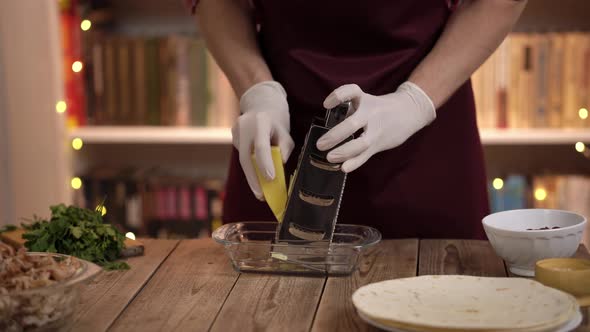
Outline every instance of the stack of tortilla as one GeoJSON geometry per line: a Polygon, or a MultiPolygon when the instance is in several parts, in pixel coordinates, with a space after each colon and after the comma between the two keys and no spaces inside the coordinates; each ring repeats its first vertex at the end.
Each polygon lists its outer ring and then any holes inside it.
{"type": "Polygon", "coordinates": [[[503,278],[447,275],[445,276],[424,276],[383,281],[361,287],[352,296],[353,303],[361,317],[385,327],[406,331],[431,331],[436,332],[469,331],[487,332],[496,331],[540,332],[557,331],[569,324],[579,316],[579,305],[574,297],[562,291],[547,287],[536,281],[522,278],[503,278]]]}

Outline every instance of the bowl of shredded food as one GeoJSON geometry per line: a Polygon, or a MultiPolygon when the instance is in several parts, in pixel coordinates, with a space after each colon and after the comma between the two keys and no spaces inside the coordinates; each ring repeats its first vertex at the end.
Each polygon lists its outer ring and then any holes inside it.
{"type": "Polygon", "coordinates": [[[97,265],[72,256],[54,253],[40,252],[28,252],[23,248],[17,250],[6,244],[0,242],[0,331],[51,331],[63,329],[71,319],[79,302],[81,285],[82,286],[102,270],[97,265]]]}

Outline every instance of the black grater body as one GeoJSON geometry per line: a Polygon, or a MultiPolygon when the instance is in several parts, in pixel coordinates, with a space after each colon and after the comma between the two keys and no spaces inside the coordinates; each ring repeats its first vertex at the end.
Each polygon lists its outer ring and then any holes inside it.
{"type": "MultiPolygon", "coordinates": [[[[327,111],[324,120],[313,124],[307,134],[302,151],[299,156],[298,165],[290,186],[286,210],[277,230],[276,242],[281,243],[306,244],[313,242],[330,242],[332,238],[334,229],[336,224],[347,174],[341,170],[341,163],[329,163],[326,158],[329,151],[321,151],[316,148],[316,143],[318,139],[333,127],[345,119],[351,107],[351,103],[347,102],[327,111]]],[[[342,142],[331,150],[351,140],[352,136],[342,142]]]]}

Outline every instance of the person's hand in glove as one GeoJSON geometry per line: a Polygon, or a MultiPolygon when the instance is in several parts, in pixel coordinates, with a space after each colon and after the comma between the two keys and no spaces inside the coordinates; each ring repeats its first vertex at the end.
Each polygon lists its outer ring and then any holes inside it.
{"type": "Polygon", "coordinates": [[[256,164],[263,175],[269,180],[274,179],[275,173],[271,152],[271,144],[280,147],[283,164],[287,161],[294,147],[294,143],[290,135],[289,109],[285,91],[281,84],[275,81],[264,81],[254,85],[244,92],[240,98],[239,103],[241,113],[232,129],[232,144],[239,152],[240,163],[252,192],[260,200],[265,200],[251,158],[252,151],[254,151],[256,164]]]}
{"type": "Polygon", "coordinates": [[[342,170],[347,173],[351,172],[361,166],[373,155],[379,152],[397,147],[403,143],[415,133],[432,122],[436,117],[434,104],[422,89],[412,82],[406,81],[393,93],[377,96],[363,92],[359,86],[354,84],[343,85],[333,91],[324,101],[324,107],[328,109],[334,107],[343,102],[352,101],[353,109],[352,114],[321,137],[317,142],[317,148],[323,151],[331,149],[360,129],[364,129],[363,134],[356,138],[330,151],[327,156],[329,162],[342,163],[342,170]]]}

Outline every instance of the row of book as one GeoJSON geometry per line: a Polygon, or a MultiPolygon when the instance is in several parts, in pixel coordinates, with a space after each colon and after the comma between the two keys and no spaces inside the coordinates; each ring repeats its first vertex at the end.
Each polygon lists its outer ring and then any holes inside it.
{"type": "MultiPolygon", "coordinates": [[[[159,37],[128,36],[113,34],[97,34],[86,40],[88,50],[84,75],[86,79],[86,118],[77,122],[92,125],[157,125],[180,126],[215,126],[230,127],[239,113],[237,98],[227,78],[206,48],[202,39],[194,36],[174,35],[159,37]]],[[[472,76],[472,81],[477,108],[478,124],[480,128],[528,128],[549,127],[554,128],[571,127],[576,128],[590,126],[590,120],[585,120],[590,106],[590,33],[574,32],[530,33],[514,32],[507,37],[498,48],[472,76]]]]}
{"type": "Polygon", "coordinates": [[[499,47],[472,76],[472,82],[477,107],[478,127],[483,128],[578,128],[590,126],[590,120],[586,120],[590,106],[590,32],[560,32],[532,33],[516,32],[510,34],[499,47]]]}
{"type": "Polygon", "coordinates": [[[67,124],[69,128],[80,126],[86,124],[87,117],[85,113],[87,100],[86,93],[85,77],[79,72],[74,72],[71,68],[74,62],[83,58],[83,45],[80,28],[81,18],[79,14],[79,9],[78,0],[58,0],[60,28],[60,34],[63,70],[63,100],[67,106],[67,124]]]}
{"type": "MultiPolygon", "coordinates": [[[[191,171],[157,168],[145,168],[117,169],[98,167],[81,176],[83,184],[82,189],[76,192],[75,201],[76,205],[94,209],[103,202],[106,209],[105,220],[118,226],[124,232],[130,231],[142,236],[165,238],[175,237],[182,238],[210,237],[213,230],[221,225],[224,190],[224,181],[220,179],[204,179],[191,175],[191,171]]],[[[590,217],[590,176],[574,175],[553,175],[531,176],[516,174],[510,174],[497,184],[498,179],[490,179],[488,185],[491,213],[515,209],[542,208],[568,210],[590,217]]],[[[590,234],[586,234],[587,240],[590,244],[590,234]]]]}
{"type": "Polygon", "coordinates": [[[493,213],[507,210],[522,209],[527,208],[533,205],[533,198],[531,194],[531,181],[527,176],[515,174],[514,175],[510,175],[503,179],[501,179],[501,184],[494,183],[498,179],[490,180],[488,182],[488,193],[491,213],[493,213]]]}
{"type": "Polygon", "coordinates": [[[215,179],[201,179],[185,174],[176,174],[170,170],[156,169],[108,169],[102,168],[91,171],[80,177],[83,184],[81,189],[76,192],[74,204],[93,210],[103,202],[105,209],[104,220],[117,226],[122,232],[132,232],[139,236],[159,238],[189,238],[210,237],[213,230],[221,225],[223,192],[223,182],[215,179]]]}
{"type": "Polygon", "coordinates": [[[85,70],[87,101],[86,106],[86,124],[92,125],[213,126],[230,127],[239,113],[237,98],[227,78],[213,58],[201,38],[187,35],[179,35],[147,37],[110,34],[96,34],[87,40],[89,50],[85,70]]]}
{"type": "MultiPolygon", "coordinates": [[[[551,175],[529,176],[514,174],[504,178],[501,187],[497,182],[494,187],[494,180],[490,179],[488,185],[488,190],[490,199],[491,213],[516,209],[532,208],[555,209],[571,211],[585,216],[590,218],[590,176],[576,175],[551,175]]],[[[584,235],[583,240],[585,244],[590,245],[590,226],[588,226],[584,235]]]]}
{"type": "Polygon", "coordinates": [[[581,175],[552,175],[530,176],[515,174],[511,174],[502,180],[501,186],[493,183],[498,179],[490,179],[488,185],[488,191],[490,199],[490,205],[492,212],[516,209],[529,208],[544,208],[572,210],[582,214],[590,216],[590,177],[581,175]]]}
{"type": "Polygon", "coordinates": [[[586,176],[563,176],[550,175],[546,176],[540,176],[533,178],[533,188],[537,191],[532,194],[537,197],[534,201],[534,207],[541,208],[570,210],[581,214],[590,217],[590,177],[586,176]]]}

